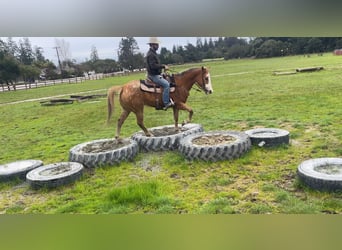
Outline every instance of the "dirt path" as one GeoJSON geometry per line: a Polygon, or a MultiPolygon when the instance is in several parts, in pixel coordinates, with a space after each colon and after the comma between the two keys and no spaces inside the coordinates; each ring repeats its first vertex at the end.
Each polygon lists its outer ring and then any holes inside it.
{"type": "Polygon", "coordinates": [[[69,95],[73,95],[84,94],[96,92],[106,91],[108,89],[97,89],[99,90],[95,90],[80,92],[76,93],[64,94],[53,96],[38,98],[24,100],[11,102],[5,103],[0,103],[0,107],[3,106],[15,104],[38,101],[50,99],[62,97],[69,95]]]}

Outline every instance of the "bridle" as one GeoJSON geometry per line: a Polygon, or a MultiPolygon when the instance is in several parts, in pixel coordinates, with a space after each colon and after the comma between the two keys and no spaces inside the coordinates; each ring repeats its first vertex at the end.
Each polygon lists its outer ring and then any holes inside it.
{"type": "Polygon", "coordinates": [[[196,83],[197,89],[194,90],[199,91],[204,91],[206,95],[207,94],[210,92],[206,89],[205,85],[206,87],[206,78],[205,80],[206,76],[204,75],[205,69],[206,68],[202,68],[201,70],[202,76],[201,74],[202,82],[202,87],[197,81],[196,83]]]}
{"type": "MultiPolygon", "coordinates": [[[[196,81],[195,84],[196,88],[195,89],[193,85],[193,89],[197,91],[202,92],[202,91],[206,93],[204,94],[208,94],[210,91],[206,89],[206,79],[207,75],[205,73],[206,71],[204,67],[201,68],[201,73],[202,87],[199,82],[196,81]]],[[[175,72],[174,70],[170,69],[167,71],[175,72]]]]}

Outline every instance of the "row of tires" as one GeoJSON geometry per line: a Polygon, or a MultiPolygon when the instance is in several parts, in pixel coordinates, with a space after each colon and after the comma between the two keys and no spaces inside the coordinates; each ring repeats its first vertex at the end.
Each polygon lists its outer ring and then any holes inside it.
{"type": "Polygon", "coordinates": [[[196,160],[213,161],[226,160],[240,157],[250,149],[252,144],[250,137],[246,133],[234,131],[218,131],[204,132],[202,126],[198,124],[187,124],[182,127],[181,130],[176,133],[173,125],[157,127],[151,129],[152,134],[163,134],[163,136],[158,136],[148,137],[141,131],[136,133],[129,139],[122,139],[121,143],[123,146],[115,149],[96,153],[89,152],[85,152],[84,148],[94,147],[94,144],[101,145],[109,142],[114,139],[104,139],[80,144],[72,148],[69,153],[69,160],[82,163],[87,167],[95,167],[105,165],[113,165],[124,160],[132,160],[139,151],[144,152],[150,152],[174,150],[178,150],[187,160],[196,160]],[[204,140],[213,141],[210,145],[205,143],[200,144],[196,143],[196,140],[205,136],[204,140]],[[229,142],[222,142],[218,143],[215,141],[220,141],[220,137],[227,137],[231,138],[229,142]]]}
{"type": "MultiPolygon", "coordinates": [[[[151,137],[147,137],[141,132],[137,132],[130,138],[118,141],[113,139],[102,139],[84,143],[74,146],[69,152],[69,162],[56,163],[44,166],[41,161],[34,160],[20,161],[4,165],[0,165],[0,180],[12,179],[13,177],[26,178],[27,182],[34,188],[45,187],[55,187],[69,183],[74,181],[81,177],[84,167],[91,168],[106,165],[116,165],[123,161],[131,161],[136,155],[140,151],[144,152],[155,151],[178,150],[187,160],[197,160],[212,161],[227,160],[237,158],[243,155],[250,149],[252,145],[267,146],[275,146],[280,144],[289,143],[289,133],[284,130],[263,128],[251,130],[243,132],[231,131],[218,131],[204,132],[202,126],[198,124],[187,124],[180,129],[182,130],[176,133],[172,125],[152,128],[151,132],[157,136],[151,137]]],[[[314,189],[323,190],[342,190],[342,159],[338,158],[320,158],[306,161],[299,165],[297,171],[299,178],[306,184],[314,189]]]]}
{"type": "MultiPolygon", "coordinates": [[[[108,165],[116,165],[123,161],[131,161],[136,156],[138,152],[177,150],[181,153],[189,160],[195,160],[214,161],[231,159],[239,157],[248,151],[254,138],[246,133],[231,131],[226,131],[204,132],[202,126],[198,124],[186,124],[176,132],[173,125],[156,127],[152,128],[151,132],[157,136],[151,137],[146,137],[142,131],[135,133],[131,138],[122,140],[106,139],[96,140],[79,144],[70,149],[69,154],[69,162],[61,162],[43,166],[42,161],[36,160],[27,160],[14,162],[0,166],[0,181],[9,180],[17,178],[24,179],[34,188],[45,187],[55,187],[69,183],[74,181],[81,177],[84,167],[90,168],[108,165]],[[208,139],[214,142],[203,145],[196,143],[196,140],[203,138],[205,143],[208,139]],[[230,142],[222,141],[222,138],[230,138],[230,142]],[[219,142],[214,140],[219,138],[219,142]]],[[[267,144],[272,145],[271,140],[266,140],[267,144]]]]}

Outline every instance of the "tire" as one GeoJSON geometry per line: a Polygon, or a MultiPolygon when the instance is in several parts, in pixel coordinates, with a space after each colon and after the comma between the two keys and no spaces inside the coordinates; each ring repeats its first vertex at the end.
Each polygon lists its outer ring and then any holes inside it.
{"type": "Polygon", "coordinates": [[[69,154],[69,161],[82,163],[85,167],[89,168],[102,166],[107,165],[113,165],[118,164],[123,161],[127,161],[131,160],[135,157],[138,152],[138,147],[137,143],[133,140],[129,139],[121,139],[122,146],[113,148],[111,149],[109,148],[103,151],[93,152],[88,152],[86,149],[90,147],[95,147],[102,144],[109,143],[119,143],[114,139],[101,139],[83,143],[78,145],[77,145],[70,149],[69,154]]]}
{"type": "Polygon", "coordinates": [[[233,131],[213,131],[209,132],[204,132],[192,135],[185,137],[180,141],[180,145],[179,149],[180,153],[184,155],[188,160],[201,160],[213,162],[223,160],[227,160],[240,157],[245,153],[251,148],[251,143],[250,139],[247,134],[241,132],[233,131]],[[223,136],[221,135],[235,138],[235,141],[213,145],[198,145],[193,142],[200,137],[208,136],[209,137],[223,136]]]}
{"type": "Polygon", "coordinates": [[[172,130],[174,127],[174,125],[169,125],[156,127],[149,129],[155,136],[149,137],[146,136],[143,131],[139,131],[132,136],[132,139],[137,142],[141,151],[145,152],[154,151],[154,152],[161,151],[174,150],[178,148],[180,140],[186,136],[191,134],[195,134],[203,131],[202,125],[198,124],[188,123],[190,124],[186,124],[180,128],[181,131],[177,133],[170,133],[172,134],[158,136],[158,131],[163,130],[172,130]]]}
{"type": "Polygon", "coordinates": [[[59,162],[61,163],[56,163],[36,168],[27,173],[26,178],[27,182],[29,183],[31,187],[35,189],[45,187],[50,188],[54,188],[63,185],[71,183],[75,181],[81,177],[84,168],[82,164],[74,162],[59,162]]]}
{"type": "Polygon", "coordinates": [[[26,176],[26,174],[30,171],[43,165],[43,162],[39,160],[24,160],[20,161],[17,161],[2,165],[0,165],[0,181],[9,181],[17,178],[25,180],[26,176]]]}
{"type": "Polygon", "coordinates": [[[253,145],[257,145],[261,147],[264,146],[268,147],[272,147],[277,146],[283,144],[289,144],[289,132],[285,130],[281,129],[273,128],[255,128],[257,129],[253,129],[245,131],[245,132],[250,138],[253,145]]]}
{"type": "Polygon", "coordinates": [[[308,186],[314,189],[322,191],[342,191],[342,158],[316,158],[314,159],[306,160],[299,165],[297,169],[297,174],[300,180],[308,186]]]}

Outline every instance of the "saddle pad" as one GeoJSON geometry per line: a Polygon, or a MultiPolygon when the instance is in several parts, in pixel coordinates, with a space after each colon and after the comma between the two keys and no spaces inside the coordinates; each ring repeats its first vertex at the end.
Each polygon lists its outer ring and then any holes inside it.
{"type": "MultiPolygon", "coordinates": [[[[154,93],[162,93],[162,88],[158,85],[152,82],[148,82],[145,80],[140,80],[140,88],[142,91],[154,93]]],[[[170,92],[174,92],[175,90],[174,84],[171,84],[170,91],[170,92]]]]}

